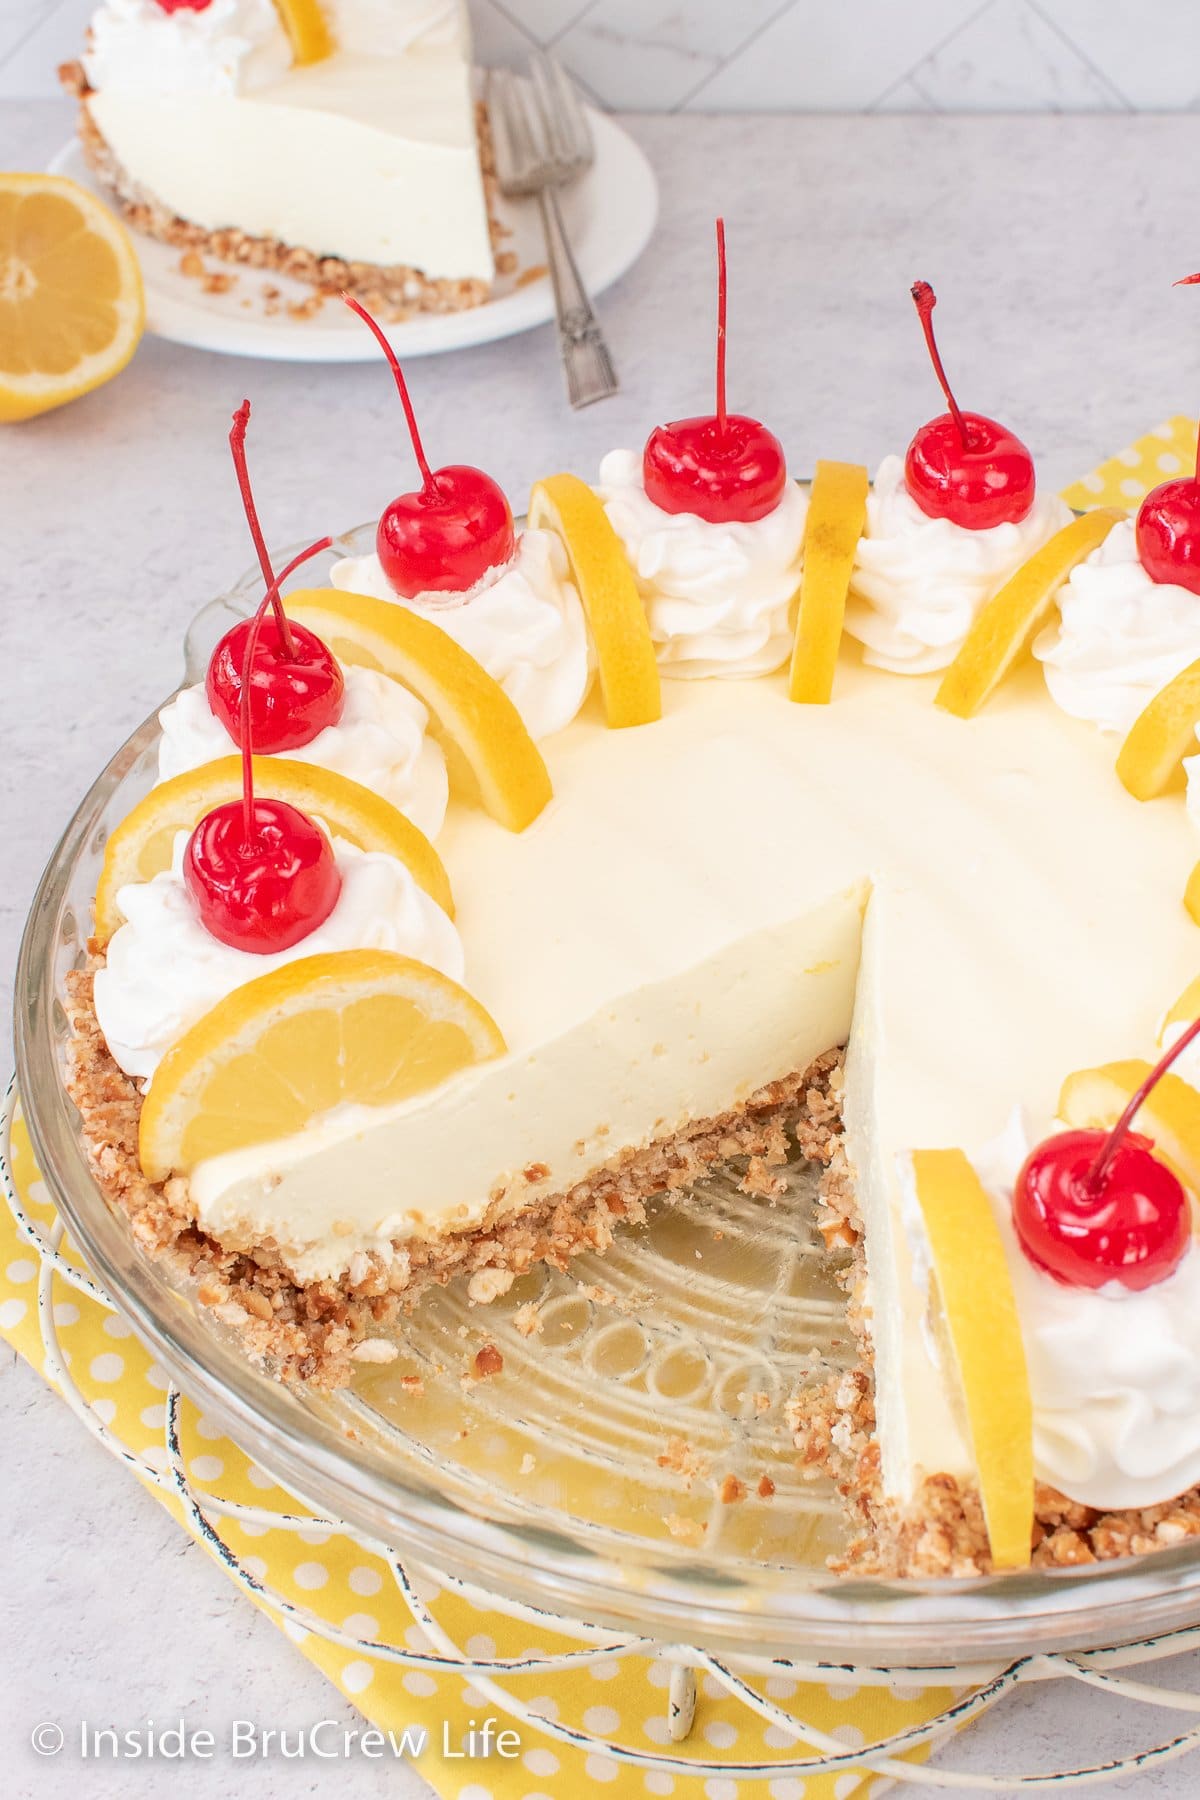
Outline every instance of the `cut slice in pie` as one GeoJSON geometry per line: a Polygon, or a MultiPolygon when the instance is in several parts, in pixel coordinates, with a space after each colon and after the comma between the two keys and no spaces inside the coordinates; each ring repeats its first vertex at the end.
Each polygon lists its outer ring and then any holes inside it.
{"type": "Polygon", "coordinates": [[[383,7],[360,0],[246,0],[231,28],[228,7],[130,7],[107,0],[93,16],[85,56],[62,73],[80,103],[79,129],[85,153],[133,226],[182,249],[313,283],[325,292],[354,291],[392,315],[420,310],[448,313],[487,299],[494,273],[491,157],[485,117],[472,98],[469,26],[460,0],[435,8],[405,0],[383,7]]]}

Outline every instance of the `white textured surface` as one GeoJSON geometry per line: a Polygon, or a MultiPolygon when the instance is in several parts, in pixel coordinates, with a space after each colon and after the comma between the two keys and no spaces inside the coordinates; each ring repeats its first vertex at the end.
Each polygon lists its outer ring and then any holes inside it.
{"type": "MultiPolygon", "coordinates": [[[[485,64],[522,60],[537,45],[552,47],[600,103],[652,111],[1154,111],[1195,109],[1200,102],[1200,15],[1193,0],[904,0],[628,0],[469,0],[478,57],[485,64]]],[[[97,0],[0,0],[0,95],[51,95],[56,63],[78,54],[83,30],[97,0]]]]}
{"type": "MultiPolygon", "coordinates": [[[[632,121],[663,182],[663,224],[651,251],[602,308],[624,384],[622,396],[573,418],[562,401],[549,330],[419,366],[413,384],[431,455],[488,466],[518,497],[534,474],[563,463],[588,472],[604,449],[706,400],[711,308],[676,300],[709,278],[711,214],[723,205],[732,223],[731,402],[767,412],[799,471],[821,455],[869,460],[900,445],[937,402],[904,286],[918,272],[942,283],[944,344],[969,404],[1010,418],[1059,483],[1162,417],[1192,406],[1200,380],[1190,299],[1168,289],[1180,269],[1176,225],[1192,209],[1189,120],[1091,120],[963,121],[884,119],[871,121],[632,121]]],[[[264,520],[275,543],[368,516],[409,478],[391,383],[374,367],[304,369],[237,362],[148,342],[119,382],[71,408],[0,436],[0,472],[8,577],[0,612],[0,654],[8,679],[0,732],[5,878],[0,896],[0,967],[6,989],[31,889],[73,795],[177,678],[179,637],[191,612],[250,561],[224,445],[230,411],[247,391],[257,406],[251,454],[264,520]]],[[[35,1377],[6,1352],[0,1362],[0,1516],[16,1544],[0,1592],[0,1630],[8,1649],[0,1691],[5,1793],[32,1800],[226,1799],[229,1765],[193,1762],[184,1783],[159,1765],[94,1766],[84,1790],[76,1763],[36,1761],[25,1738],[42,1718],[122,1723],[179,1716],[217,1727],[235,1715],[288,1725],[349,1716],[346,1705],[104,1453],[85,1439],[35,1377]]],[[[1122,1753],[1176,1727],[1091,1692],[1029,1690],[954,1744],[955,1766],[1012,1768],[1122,1753]]],[[[38,165],[67,135],[65,106],[9,103],[0,116],[0,163],[38,165]]],[[[321,1794],[416,1800],[421,1784],[387,1765],[322,1764],[321,1794]]],[[[237,1800],[282,1800],[314,1790],[311,1764],[238,1766],[237,1800]]],[[[1200,1768],[1184,1760],[1104,1792],[1182,1800],[1195,1794],[1200,1768]]],[[[20,0],[0,0],[0,27],[21,13],[20,0]]],[[[1200,1657],[1181,1677],[1200,1689],[1200,1657]]]]}

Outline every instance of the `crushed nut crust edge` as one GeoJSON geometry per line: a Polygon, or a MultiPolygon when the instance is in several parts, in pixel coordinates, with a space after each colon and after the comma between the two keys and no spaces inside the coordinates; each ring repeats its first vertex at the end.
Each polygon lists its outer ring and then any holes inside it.
{"type": "Polygon", "coordinates": [[[435,1241],[398,1243],[391,1263],[365,1253],[356,1257],[345,1279],[299,1284],[274,1246],[247,1252],[226,1249],[197,1226],[185,1181],[173,1178],[158,1186],[145,1179],[137,1158],[141,1094],[114,1062],[101,1035],[92,1000],[94,968],[68,976],[67,1003],[71,1026],[68,1089],[81,1117],[84,1143],[94,1175],[108,1203],[124,1214],[142,1251],[168,1263],[172,1276],[195,1284],[197,1296],[222,1322],[235,1328],[249,1355],[284,1380],[336,1389],[351,1379],[356,1362],[385,1360],[386,1335],[424,1290],[464,1276],[470,1296],[483,1304],[508,1290],[514,1277],[543,1262],[563,1269],[579,1252],[607,1250],[617,1227],[640,1224],[650,1199],[683,1191],[715,1163],[735,1157],[758,1157],[775,1166],[787,1161],[789,1125],[806,1154],[825,1160],[832,1142],[827,1084],[838,1053],[819,1058],[809,1069],[774,1082],[718,1118],[702,1120],[639,1151],[626,1151],[571,1187],[485,1229],[435,1241]]]}

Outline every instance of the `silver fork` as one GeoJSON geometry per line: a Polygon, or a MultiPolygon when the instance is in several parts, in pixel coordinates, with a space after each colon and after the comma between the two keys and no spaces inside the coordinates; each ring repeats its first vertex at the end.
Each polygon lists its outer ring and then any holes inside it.
{"type": "Polygon", "coordinates": [[[535,196],[539,204],[555,301],[562,359],[570,405],[580,408],[616,393],[619,384],[601,329],[578,271],[562,219],[556,190],[591,165],[594,155],[590,128],[583,108],[567,75],[551,58],[539,55],[531,62],[529,79],[498,68],[488,73],[487,96],[500,188],[509,197],[535,196]]]}

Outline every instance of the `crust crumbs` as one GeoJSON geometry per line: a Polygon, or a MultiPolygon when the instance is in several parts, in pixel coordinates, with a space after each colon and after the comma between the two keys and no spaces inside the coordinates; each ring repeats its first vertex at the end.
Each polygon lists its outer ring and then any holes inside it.
{"type": "Polygon", "coordinates": [[[708,1529],[707,1521],[700,1521],[685,1517],[673,1512],[665,1520],[667,1528],[673,1538],[693,1547],[699,1547],[703,1542],[708,1529]]]}
{"type": "MultiPolygon", "coordinates": [[[[478,306],[490,299],[490,283],[479,278],[431,278],[412,266],[352,262],[231,228],[209,230],[181,218],[133,181],[121,165],[95,123],[87,103],[91,90],[80,61],[61,64],[58,77],[65,90],[79,101],[78,130],[86,162],[114,196],[122,216],[133,229],[186,252],[205,252],[220,260],[291,277],[316,287],[319,295],[286,308],[296,317],[311,317],[327,297],[349,292],[384,320],[395,323],[418,314],[449,314],[478,306]]],[[[499,273],[510,273],[516,262],[514,252],[499,249],[507,231],[497,217],[498,188],[490,126],[484,104],[476,103],[476,115],[481,171],[496,267],[499,273]]],[[[224,292],[236,277],[207,275],[185,256],[181,271],[202,280],[208,292],[224,292]]]]}
{"type": "Polygon", "coordinates": [[[488,1341],[483,1344],[475,1354],[472,1365],[472,1371],[475,1378],[479,1380],[487,1379],[501,1373],[504,1367],[503,1355],[494,1343],[488,1341]]]}
{"type": "Polygon", "coordinates": [[[688,1488],[697,1476],[705,1476],[708,1471],[707,1459],[681,1436],[673,1436],[668,1440],[665,1450],[657,1456],[656,1461],[658,1467],[679,1475],[688,1488]]]}

